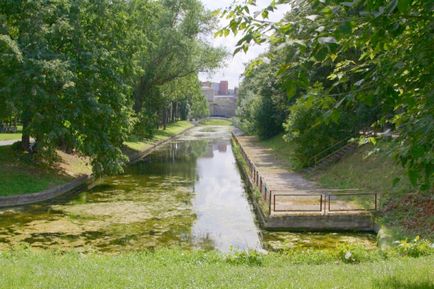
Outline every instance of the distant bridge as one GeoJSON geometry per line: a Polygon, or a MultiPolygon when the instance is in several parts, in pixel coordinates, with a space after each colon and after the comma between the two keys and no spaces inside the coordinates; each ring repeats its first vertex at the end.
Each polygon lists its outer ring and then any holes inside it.
{"type": "Polygon", "coordinates": [[[223,95],[219,96],[215,96],[211,99],[208,99],[208,100],[210,115],[214,117],[222,117],[229,118],[235,116],[235,113],[237,105],[237,98],[232,95],[223,95]]]}

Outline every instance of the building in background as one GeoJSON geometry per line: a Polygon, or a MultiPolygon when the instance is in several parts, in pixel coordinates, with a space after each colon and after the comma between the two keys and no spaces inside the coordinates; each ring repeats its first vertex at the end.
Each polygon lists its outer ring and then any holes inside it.
{"type": "Polygon", "coordinates": [[[228,81],[224,80],[218,83],[207,81],[201,83],[202,91],[207,98],[208,102],[209,111],[211,116],[230,117],[236,116],[235,114],[237,103],[237,98],[236,94],[238,89],[239,88],[229,89],[228,81]]]}
{"type": "Polygon", "coordinates": [[[220,81],[219,88],[219,93],[217,94],[222,95],[228,95],[228,81],[224,80],[222,81],[220,81]]]}

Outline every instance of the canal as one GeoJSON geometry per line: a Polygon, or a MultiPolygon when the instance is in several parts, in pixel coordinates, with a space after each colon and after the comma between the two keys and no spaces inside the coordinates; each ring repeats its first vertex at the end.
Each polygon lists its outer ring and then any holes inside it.
{"type": "Polygon", "coordinates": [[[200,126],[191,130],[174,141],[163,146],[142,160],[128,167],[123,175],[104,178],[98,181],[93,188],[72,196],[60,198],[50,202],[4,210],[0,210],[0,249],[14,248],[22,246],[36,248],[46,248],[87,252],[107,252],[111,253],[168,247],[215,249],[224,252],[232,250],[279,250],[291,248],[332,248],[344,243],[354,243],[368,248],[376,246],[374,236],[368,234],[304,233],[274,233],[262,231],[257,226],[244,184],[231,149],[230,136],[230,127],[218,126],[200,126]]]}

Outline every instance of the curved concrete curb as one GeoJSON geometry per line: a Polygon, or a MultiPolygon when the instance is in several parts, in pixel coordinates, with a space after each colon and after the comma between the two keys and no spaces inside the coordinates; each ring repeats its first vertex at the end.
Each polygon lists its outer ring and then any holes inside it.
{"type": "Polygon", "coordinates": [[[179,136],[196,127],[197,125],[198,124],[193,124],[193,126],[188,128],[177,134],[168,138],[169,139],[162,140],[155,143],[149,148],[143,151],[132,154],[134,155],[129,156],[129,164],[132,164],[140,160],[148,155],[154,151],[162,145],[163,145],[175,139],[179,136]]]}
{"type": "Polygon", "coordinates": [[[10,207],[31,204],[39,202],[46,201],[67,193],[79,190],[88,185],[91,181],[92,177],[88,175],[85,175],[65,184],[59,186],[40,192],[28,194],[13,196],[0,197],[0,208],[10,207]]]}

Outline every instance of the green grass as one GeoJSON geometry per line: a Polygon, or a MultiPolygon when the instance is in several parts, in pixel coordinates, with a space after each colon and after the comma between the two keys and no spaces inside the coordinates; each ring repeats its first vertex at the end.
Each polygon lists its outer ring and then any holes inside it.
{"type": "Polygon", "coordinates": [[[377,222],[385,226],[387,230],[393,239],[400,239],[406,237],[412,237],[419,235],[429,239],[434,239],[434,199],[428,194],[417,193],[415,188],[412,187],[406,174],[403,168],[395,162],[390,154],[390,148],[388,143],[381,143],[378,148],[380,149],[377,153],[369,154],[373,147],[369,145],[360,148],[353,154],[346,157],[337,163],[323,170],[316,173],[310,178],[318,182],[321,186],[331,188],[358,188],[367,192],[376,192],[380,194],[380,206],[382,213],[377,222]],[[400,178],[400,181],[394,185],[394,178],[400,178]]]}
{"type": "MultiPolygon", "coordinates": [[[[365,192],[376,192],[380,194],[380,207],[382,214],[377,220],[379,224],[384,225],[393,239],[412,238],[419,235],[429,239],[434,239],[434,199],[430,193],[424,194],[419,193],[412,187],[404,170],[392,157],[390,144],[383,143],[376,147],[380,149],[377,153],[369,154],[374,148],[368,144],[360,148],[353,154],[326,168],[306,177],[318,183],[323,188],[339,188],[343,189],[354,188],[360,189],[365,192]],[[394,185],[396,178],[401,180],[394,185]]],[[[272,138],[260,141],[260,144],[273,150],[276,157],[289,171],[292,167],[291,158],[291,146],[284,141],[281,134],[272,138]]]]}
{"type": "Polygon", "coordinates": [[[140,141],[130,141],[123,143],[130,149],[136,151],[143,151],[151,147],[156,142],[165,140],[180,133],[194,125],[188,121],[178,121],[174,123],[168,124],[165,130],[162,129],[158,130],[152,139],[140,141]]]}
{"type": "Polygon", "coordinates": [[[387,146],[383,145],[380,152],[368,156],[369,152],[373,149],[371,146],[367,145],[357,150],[354,154],[350,155],[339,162],[316,174],[313,178],[318,181],[323,185],[328,187],[343,188],[349,188],[354,187],[376,192],[400,194],[412,191],[413,189],[402,167],[399,166],[388,153],[387,146]],[[397,176],[402,180],[393,187],[393,181],[397,176]]]}
{"type": "Polygon", "coordinates": [[[222,119],[213,118],[209,118],[200,122],[201,125],[205,125],[222,126],[230,126],[232,125],[232,121],[230,119],[226,119],[220,118],[222,119]]]}
{"type": "Polygon", "coordinates": [[[432,268],[434,260],[432,256],[416,258],[401,258],[355,264],[329,263],[317,265],[307,264],[293,264],[290,256],[271,254],[265,256],[240,254],[228,258],[216,252],[187,251],[169,249],[153,252],[144,252],[115,255],[84,255],[77,253],[60,254],[48,251],[33,252],[19,250],[0,254],[0,289],[15,288],[60,288],[64,289],[73,288],[216,288],[349,288],[377,288],[381,289],[404,288],[434,288],[434,275],[432,268]]]}
{"type": "Polygon", "coordinates": [[[19,140],[21,137],[21,133],[0,133],[0,141],[13,140],[19,140]]]}
{"type": "Polygon", "coordinates": [[[18,126],[17,127],[17,132],[15,133],[0,133],[0,141],[13,140],[20,140],[21,138],[22,126],[20,125],[18,126]]]}
{"type": "Polygon", "coordinates": [[[36,166],[25,160],[26,155],[20,155],[13,150],[11,146],[0,146],[0,196],[5,196],[30,193],[41,191],[53,186],[64,183],[72,178],[59,174],[58,170],[50,169],[43,167],[36,166]]]}
{"type": "Polygon", "coordinates": [[[292,151],[290,145],[291,144],[289,144],[283,140],[283,133],[282,133],[270,138],[265,140],[261,140],[260,143],[263,146],[272,149],[273,153],[276,157],[281,163],[283,165],[289,170],[292,170],[293,166],[291,159],[291,155],[292,151]]]}

